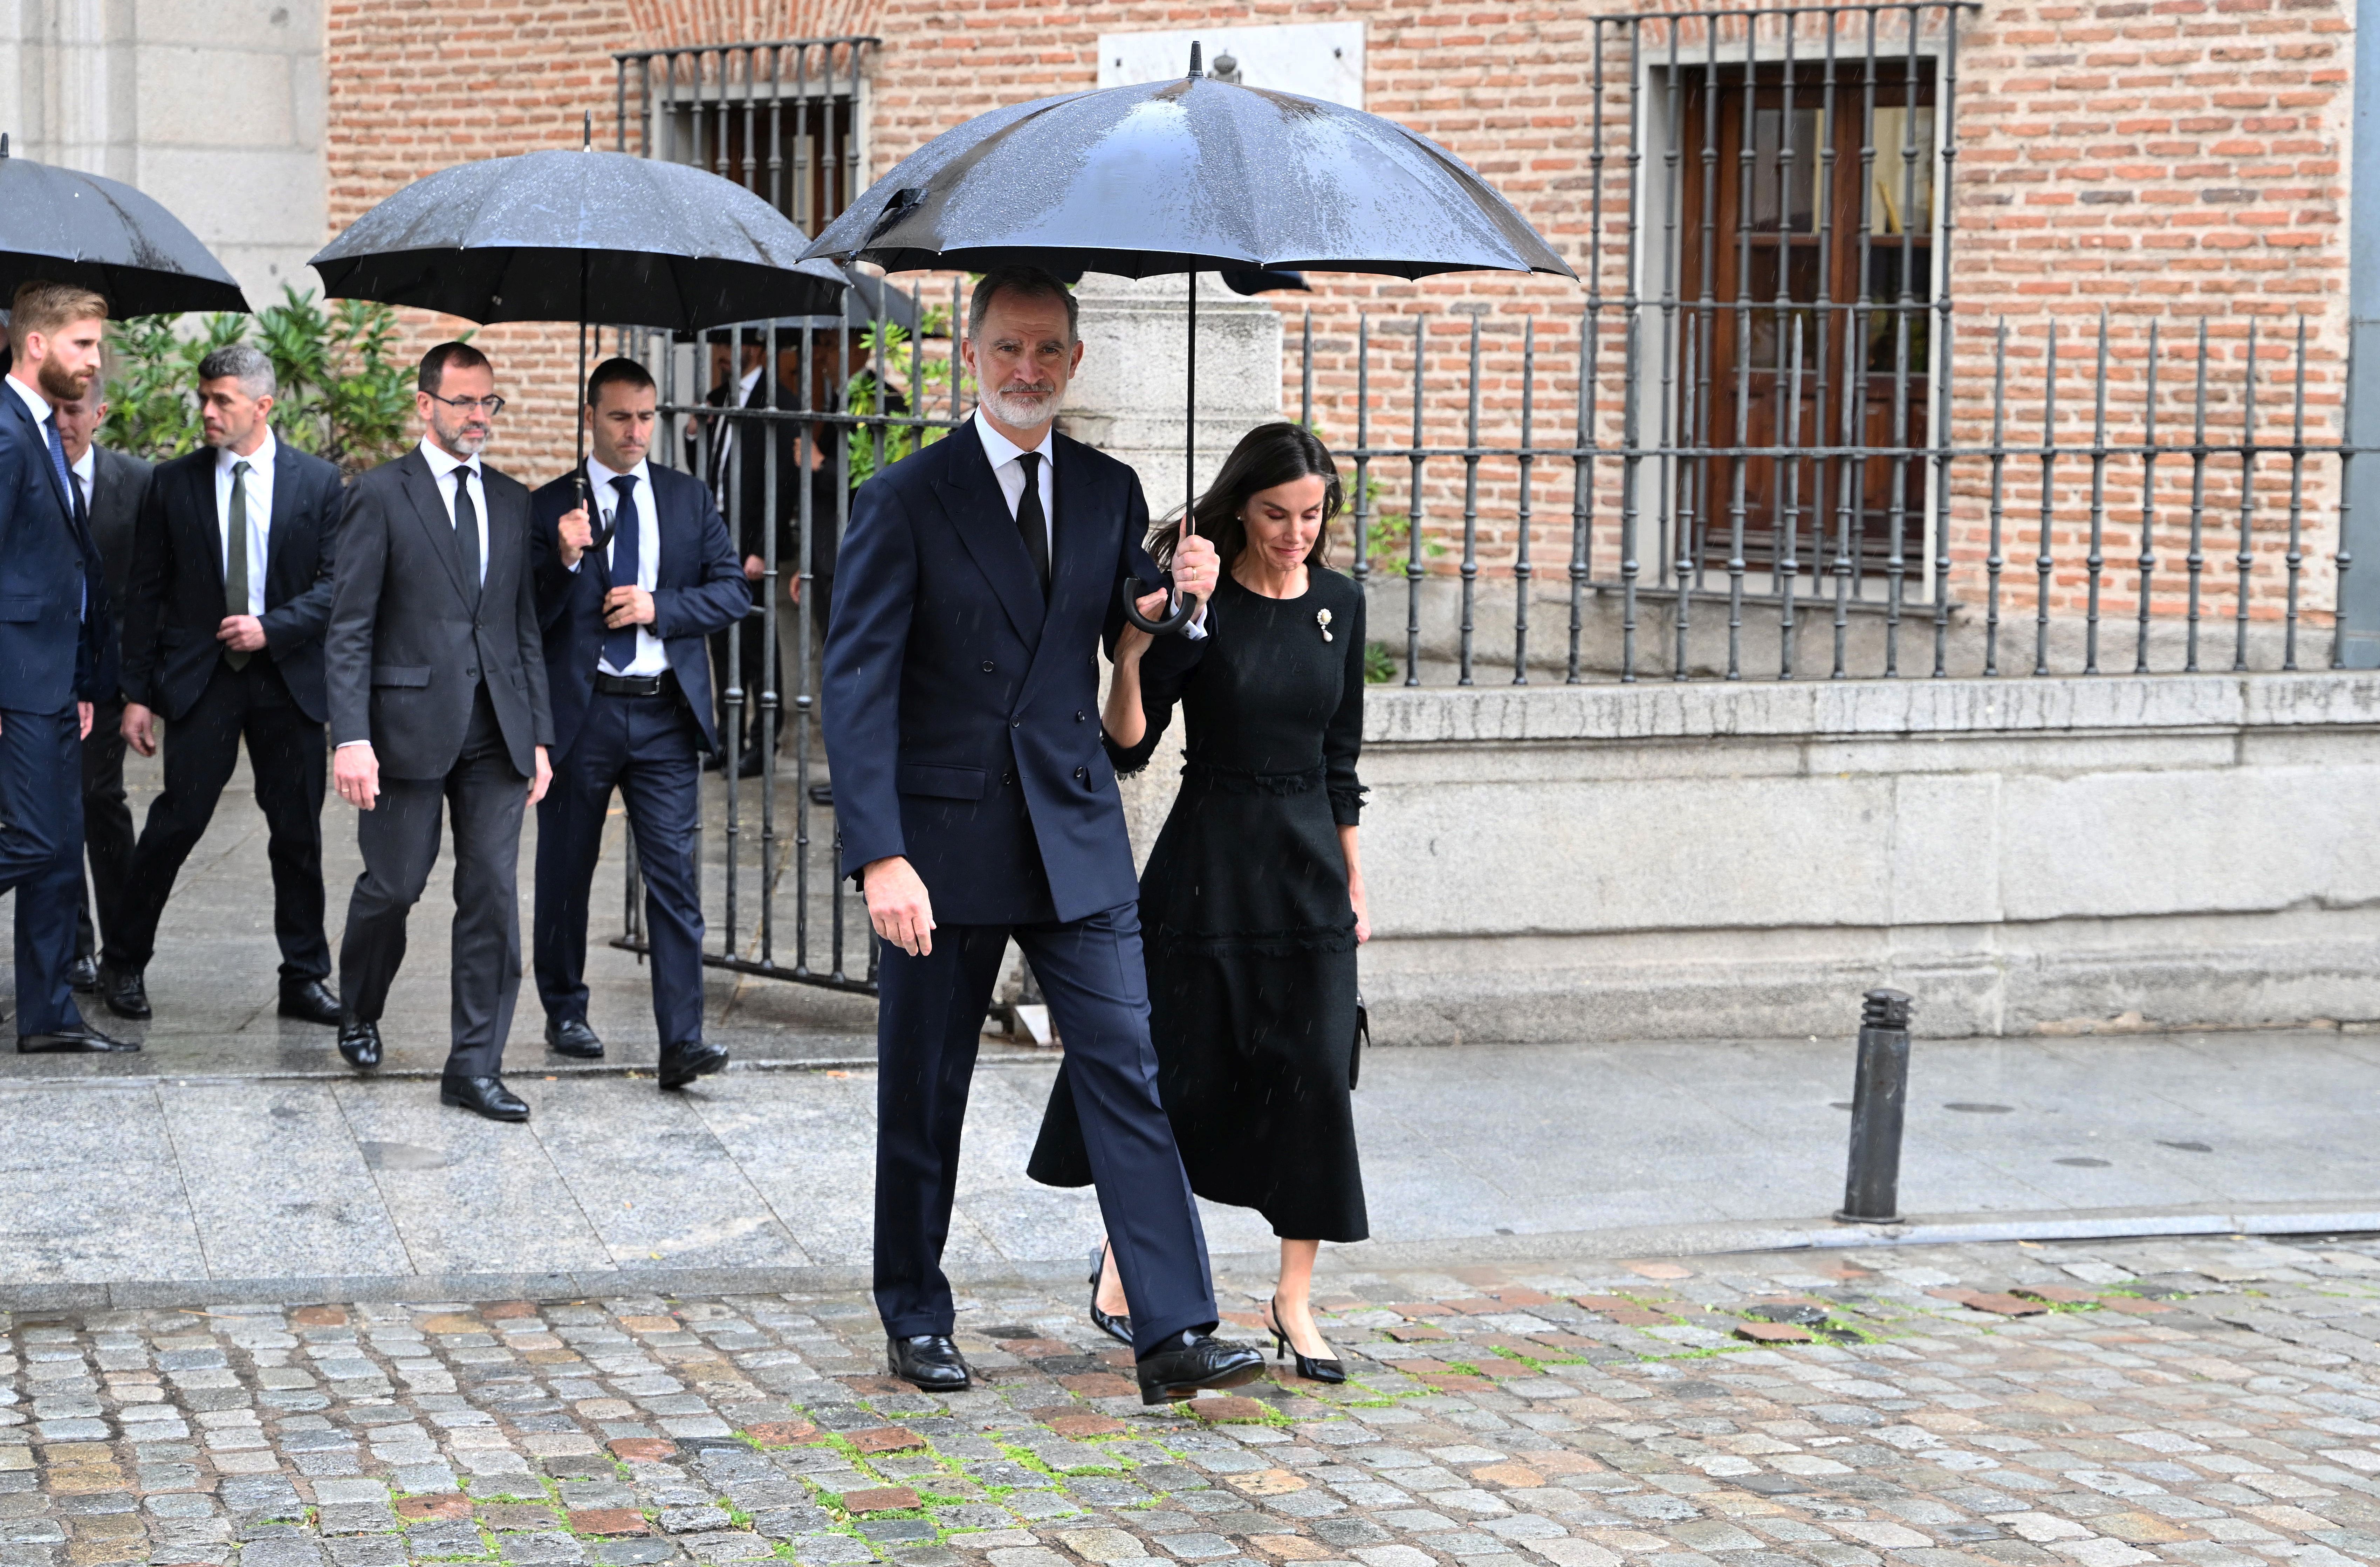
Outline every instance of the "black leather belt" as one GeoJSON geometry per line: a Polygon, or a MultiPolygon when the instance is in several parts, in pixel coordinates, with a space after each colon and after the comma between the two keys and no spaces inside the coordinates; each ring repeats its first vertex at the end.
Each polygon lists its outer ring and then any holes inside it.
{"type": "Polygon", "coordinates": [[[619,675],[598,671],[594,676],[594,689],[597,694],[625,697],[650,698],[662,696],[668,692],[668,674],[650,675],[619,675]]]}

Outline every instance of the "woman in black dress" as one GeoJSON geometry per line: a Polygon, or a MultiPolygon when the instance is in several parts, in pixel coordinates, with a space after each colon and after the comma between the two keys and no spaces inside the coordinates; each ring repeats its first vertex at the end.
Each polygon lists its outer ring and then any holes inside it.
{"type": "MultiPolygon", "coordinates": [[[[1369,935],[1357,846],[1365,640],[1364,598],[1354,582],[1323,565],[1328,527],[1343,504],[1340,477],[1328,449],[1302,426],[1276,422],[1245,436],[1195,510],[1196,531],[1214,541],[1224,570],[1198,639],[1122,631],[1104,719],[1107,747],[1120,774],[1145,767],[1178,701],[1187,723],[1182,789],[1145,869],[1140,913],[1160,1090],[1193,1189],[1209,1200],[1258,1209],[1281,1237],[1281,1266],[1266,1326],[1309,1378],[1344,1379],[1308,1313],[1308,1285],[1320,1241],[1361,1241],[1368,1233],[1349,1097],[1358,1014],[1356,949],[1369,935]]],[[[1079,1186],[1091,1178],[1062,1066],[1028,1172],[1044,1184],[1079,1186]]],[[[1103,1245],[1094,1275],[1093,1320],[1130,1342],[1123,1289],[1103,1245]]],[[[1180,538],[1178,521],[1151,542],[1160,564],[1180,538]]],[[[1144,614],[1159,613],[1162,594],[1142,601],[1144,614]]]]}

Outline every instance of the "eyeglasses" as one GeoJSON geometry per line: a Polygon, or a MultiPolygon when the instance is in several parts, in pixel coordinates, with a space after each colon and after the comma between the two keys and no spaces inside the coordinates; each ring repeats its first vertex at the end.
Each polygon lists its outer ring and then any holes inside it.
{"type": "Polygon", "coordinates": [[[498,395],[478,398],[446,397],[435,393],[424,393],[433,400],[464,412],[480,411],[492,418],[501,413],[505,404],[505,399],[498,395]]]}

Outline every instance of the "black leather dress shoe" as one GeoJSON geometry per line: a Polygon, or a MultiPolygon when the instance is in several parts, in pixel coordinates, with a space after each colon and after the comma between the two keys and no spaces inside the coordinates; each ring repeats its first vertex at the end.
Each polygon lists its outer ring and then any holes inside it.
{"type": "Polygon", "coordinates": [[[664,1089],[680,1089],[698,1077],[722,1070],[729,1059],[729,1052],[723,1046],[697,1041],[663,1046],[660,1055],[659,1086],[664,1089]]]}
{"type": "Polygon", "coordinates": [[[531,1109],[504,1085],[499,1076],[490,1076],[447,1077],[441,1079],[441,1102],[444,1105],[467,1109],[491,1120],[512,1123],[527,1122],[531,1109]]]}
{"type": "Polygon", "coordinates": [[[1194,1330],[1168,1338],[1157,1350],[1137,1359],[1136,1369],[1144,1406],[1190,1398],[1201,1391],[1229,1389],[1255,1380],[1263,1373],[1262,1354],[1252,1347],[1228,1343],[1194,1330]]]}
{"type": "Polygon", "coordinates": [[[67,971],[70,989],[80,993],[96,993],[99,984],[99,970],[96,958],[90,955],[77,956],[67,971]]]}
{"type": "Polygon", "coordinates": [[[281,984],[278,1008],[279,1015],[325,1026],[338,1026],[342,1020],[342,1009],[338,999],[323,979],[317,978],[299,980],[284,979],[281,984]]]}
{"type": "Polygon", "coordinates": [[[757,778],[762,774],[764,768],[764,756],[760,749],[756,747],[746,749],[738,759],[735,775],[740,779],[757,778]]]}
{"type": "Polygon", "coordinates": [[[376,1068],[382,1061],[382,1039],[376,1022],[349,1017],[341,1021],[337,1044],[340,1054],[351,1065],[359,1069],[376,1068]]]}
{"type": "Polygon", "coordinates": [[[137,1042],[115,1039],[83,1024],[53,1032],[18,1036],[18,1053],[88,1053],[139,1052],[142,1047],[137,1042]]]}
{"type": "Polygon", "coordinates": [[[557,1053],[574,1059],[593,1060],[602,1058],[604,1051],[602,1041],[583,1019],[561,1019],[548,1018],[544,1035],[548,1046],[557,1053]]]}
{"type": "Polygon", "coordinates": [[[121,970],[102,963],[98,975],[99,993],[108,1009],[119,1016],[134,1019],[150,1019],[153,1014],[146,994],[143,974],[137,970],[121,970]]]}
{"type": "Polygon", "coordinates": [[[951,1337],[944,1335],[918,1335],[905,1338],[888,1336],[888,1357],[892,1374],[910,1382],[921,1390],[933,1392],[965,1391],[971,1384],[971,1372],[951,1337]]]}

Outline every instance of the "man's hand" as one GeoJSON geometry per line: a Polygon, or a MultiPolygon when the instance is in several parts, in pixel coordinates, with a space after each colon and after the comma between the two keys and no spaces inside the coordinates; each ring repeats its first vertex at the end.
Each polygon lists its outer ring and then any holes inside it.
{"type": "Polygon", "coordinates": [[[334,787],[339,796],[360,809],[371,810],[380,790],[380,771],[373,747],[368,742],[341,746],[334,751],[333,771],[334,787]]]}
{"type": "Polygon", "coordinates": [[[251,615],[226,616],[221,623],[217,634],[218,640],[225,644],[229,650],[246,653],[254,653],[266,648],[266,638],[259,618],[251,615]]]}
{"type": "Polygon", "coordinates": [[[743,571],[748,581],[758,582],[766,572],[766,564],[764,558],[756,554],[745,557],[743,564],[743,571]]]}
{"type": "Polygon", "coordinates": [[[583,553],[592,547],[592,528],[588,510],[582,506],[563,516],[558,522],[558,541],[560,560],[565,567],[576,568],[583,553]]]}
{"type": "Polygon", "coordinates": [[[79,724],[79,739],[88,739],[93,722],[94,704],[88,701],[78,701],[77,706],[79,724]]]}
{"type": "Polygon", "coordinates": [[[861,876],[871,924],[880,938],[900,946],[913,957],[930,954],[932,931],[935,928],[928,890],[905,857],[895,856],[873,861],[863,867],[861,876]]]}
{"type": "Polygon", "coordinates": [[[602,604],[606,627],[614,629],[641,625],[650,626],[655,618],[654,602],[650,592],[636,586],[617,586],[608,591],[602,604]]]}
{"type": "Polygon", "coordinates": [[[542,746],[534,747],[534,776],[529,783],[527,804],[531,807],[538,805],[550,787],[552,775],[547,747],[542,746]]]}
{"type": "Polygon", "coordinates": [[[1203,601],[1211,599],[1220,577],[1219,558],[1212,542],[1203,537],[1194,535],[1182,541],[1172,563],[1172,572],[1175,588],[1183,593],[1195,596],[1203,601]]]}
{"type": "Polygon", "coordinates": [[[153,757],[157,750],[153,711],[143,705],[127,702],[119,726],[124,741],[141,757],[153,757]]]}

